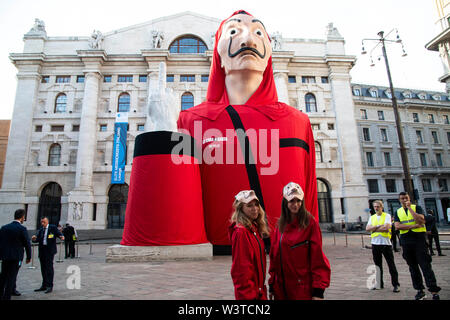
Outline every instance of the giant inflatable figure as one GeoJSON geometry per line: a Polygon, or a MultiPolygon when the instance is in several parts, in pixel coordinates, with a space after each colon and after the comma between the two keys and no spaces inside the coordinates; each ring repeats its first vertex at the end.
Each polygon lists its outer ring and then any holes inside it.
{"type": "Polygon", "coordinates": [[[283,186],[292,181],[298,183],[305,192],[305,206],[318,219],[314,140],[309,119],[306,114],[278,100],[273,74],[270,39],[262,22],[245,11],[238,11],[221,23],[215,37],[215,43],[206,101],[179,114],[177,125],[179,132],[161,131],[147,132],[137,137],[136,141],[122,244],[133,246],[184,245],[210,242],[214,245],[230,245],[227,230],[229,223],[235,194],[242,190],[254,190],[267,214],[269,226],[273,230],[281,212],[283,186]]]}

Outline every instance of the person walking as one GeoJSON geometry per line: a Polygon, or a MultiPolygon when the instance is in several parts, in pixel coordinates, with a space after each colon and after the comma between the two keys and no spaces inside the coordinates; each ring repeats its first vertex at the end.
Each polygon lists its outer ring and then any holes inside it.
{"type": "Polygon", "coordinates": [[[235,196],[234,209],[231,219],[231,224],[228,230],[230,239],[232,246],[232,257],[231,276],[233,281],[236,300],[267,300],[267,289],[265,284],[266,266],[266,259],[263,238],[269,235],[269,230],[267,225],[265,213],[259,202],[259,200],[253,190],[245,190],[240,192],[235,196]]]}
{"type": "Polygon", "coordinates": [[[23,260],[24,254],[24,248],[26,253],[26,263],[28,264],[31,260],[31,244],[26,227],[22,225],[25,219],[25,210],[19,209],[14,212],[14,221],[9,224],[3,226],[0,230],[0,260],[2,260],[2,265],[0,279],[0,300],[10,300],[12,295],[21,295],[15,290],[16,284],[16,280],[18,272],[23,260]]]}
{"type": "Polygon", "coordinates": [[[441,250],[439,236],[439,232],[436,225],[436,219],[432,210],[427,210],[427,215],[425,216],[427,233],[428,239],[428,243],[430,254],[431,256],[435,256],[434,255],[432,243],[433,243],[433,238],[436,244],[436,248],[438,253],[438,256],[445,256],[442,252],[441,250]]]}
{"type": "Polygon", "coordinates": [[[53,289],[53,285],[54,271],[53,265],[54,255],[57,253],[56,238],[59,238],[64,241],[64,237],[55,225],[50,225],[47,217],[43,217],[41,220],[41,227],[38,232],[37,235],[33,235],[32,240],[35,243],[39,243],[39,257],[41,269],[42,279],[43,279],[41,287],[35,290],[36,292],[41,291],[45,291],[45,293],[51,293],[53,289]]]}
{"type": "Polygon", "coordinates": [[[400,232],[400,241],[402,248],[402,255],[408,264],[414,289],[418,291],[415,297],[416,300],[423,300],[426,296],[424,289],[423,280],[421,272],[422,271],[427,286],[429,291],[432,295],[433,300],[439,300],[440,298],[438,293],[441,289],[437,284],[436,278],[431,265],[432,258],[428,253],[426,238],[425,218],[423,213],[423,209],[420,206],[411,204],[409,195],[405,192],[399,193],[399,200],[402,206],[397,211],[394,216],[395,226],[400,232]]]}
{"type": "Polygon", "coordinates": [[[77,238],[76,236],[76,232],[73,226],[69,225],[69,223],[66,223],[66,225],[62,232],[64,236],[65,252],[65,258],[66,260],[69,256],[71,258],[75,258],[75,242],[77,238]]]}
{"type": "Polygon", "coordinates": [[[395,227],[394,219],[394,215],[392,215],[391,218],[391,240],[394,253],[395,252],[400,252],[399,248],[398,250],[397,247],[397,241],[398,239],[400,243],[400,239],[399,232],[395,227]]]}
{"type": "Polygon", "coordinates": [[[322,237],[319,225],[315,218],[306,210],[304,203],[304,193],[299,184],[291,182],[283,188],[283,194],[281,214],[278,224],[271,237],[270,265],[269,272],[269,298],[277,300],[323,300],[325,289],[329,286],[331,271],[329,262],[322,250],[322,237]]]}
{"type": "Polygon", "coordinates": [[[383,274],[383,270],[382,257],[384,256],[388,266],[391,277],[391,282],[395,293],[400,292],[399,287],[398,273],[396,268],[390,237],[391,239],[391,216],[384,211],[383,203],[381,200],[377,200],[372,203],[377,214],[372,215],[367,224],[366,231],[371,232],[371,239],[373,260],[377,268],[377,279],[379,281],[372,289],[384,289],[383,274]]]}

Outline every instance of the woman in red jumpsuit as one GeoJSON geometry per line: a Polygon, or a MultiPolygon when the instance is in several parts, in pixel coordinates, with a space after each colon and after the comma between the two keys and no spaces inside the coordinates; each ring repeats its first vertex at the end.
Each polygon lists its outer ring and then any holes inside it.
{"type": "Polygon", "coordinates": [[[235,292],[235,296],[237,300],[267,300],[267,289],[265,285],[266,265],[266,260],[264,244],[262,237],[269,235],[265,214],[254,191],[252,190],[246,190],[238,193],[235,197],[234,205],[235,210],[231,218],[231,224],[229,228],[229,237],[232,244],[232,259],[231,276],[234,284],[235,292]]]}
{"type": "Polygon", "coordinates": [[[321,230],[317,221],[305,208],[303,200],[304,196],[303,190],[298,184],[291,182],[283,188],[282,212],[277,226],[271,236],[269,295],[276,300],[318,300],[323,299],[324,290],[329,286],[331,269],[328,260],[322,250],[321,230]]]}

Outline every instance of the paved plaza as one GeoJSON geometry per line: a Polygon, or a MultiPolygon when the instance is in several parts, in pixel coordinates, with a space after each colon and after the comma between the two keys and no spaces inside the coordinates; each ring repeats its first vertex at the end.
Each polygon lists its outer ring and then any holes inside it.
{"type": "MultiPolygon", "coordinates": [[[[211,261],[187,261],[140,263],[105,263],[106,248],[112,244],[96,242],[91,245],[82,242],[79,246],[79,259],[64,259],[62,254],[63,262],[57,263],[59,252],[55,257],[55,268],[54,291],[49,294],[33,291],[41,285],[41,275],[36,249],[35,253],[34,269],[29,268],[31,264],[22,266],[18,275],[17,288],[23,295],[19,297],[13,297],[13,300],[143,300],[151,299],[174,300],[233,300],[234,296],[232,280],[230,276],[231,256],[215,256],[211,261]]],[[[350,234],[346,237],[341,233],[323,233],[324,251],[330,262],[332,270],[331,285],[325,292],[325,298],[332,300],[412,300],[417,292],[413,289],[408,268],[400,253],[395,253],[395,260],[399,274],[401,293],[393,293],[387,266],[384,260],[384,276],[385,288],[381,290],[368,290],[367,284],[374,276],[371,250],[363,247],[370,245],[370,235],[350,234]]],[[[432,265],[438,281],[438,285],[442,287],[441,298],[448,300],[450,296],[450,251],[445,249],[443,253],[447,255],[442,257],[434,256],[432,265]]],[[[448,248],[450,243],[450,235],[441,237],[441,243],[448,248]]],[[[431,295],[427,293],[427,300],[431,299],[431,295]]]]}

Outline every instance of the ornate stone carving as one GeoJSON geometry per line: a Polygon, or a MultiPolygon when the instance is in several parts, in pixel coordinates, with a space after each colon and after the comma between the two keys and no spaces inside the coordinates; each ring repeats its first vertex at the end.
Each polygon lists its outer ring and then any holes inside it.
{"type": "Polygon", "coordinates": [[[276,50],[278,51],[282,49],[282,37],[281,33],[278,31],[271,35],[272,45],[274,51],[276,50]]]}
{"type": "Polygon", "coordinates": [[[73,209],[72,218],[74,221],[81,220],[82,220],[83,212],[83,203],[81,202],[74,202],[73,209]]]}
{"type": "Polygon", "coordinates": [[[103,35],[100,31],[96,30],[95,29],[91,35],[91,37],[89,40],[89,47],[94,50],[101,50],[102,48],[102,44],[104,37],[103,35]]]}
{"type": "Polygon", "coordinates": [[[163,46],[162,45],[164,38],[164,33],[161,31],[157,30],[153,30],[151,31],[152,41],[152,48],[155,49],[159,49],[163,46]]]}

